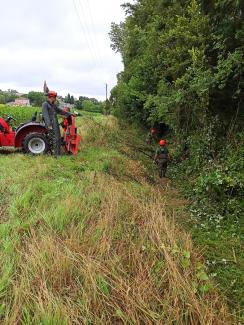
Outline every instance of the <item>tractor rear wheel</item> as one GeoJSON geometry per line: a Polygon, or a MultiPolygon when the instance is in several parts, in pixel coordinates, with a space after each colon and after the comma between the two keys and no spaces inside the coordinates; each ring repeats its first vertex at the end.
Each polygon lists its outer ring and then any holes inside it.
{"type": "Polygon", "coordinates": [[[38,133],[29,133],[25,138],[23,144],[23,148],[26,153],[29,153],[34,155],[38,155],[47,153],[49,150],[49,143],[47,138],[44,134],[38,133]]]}

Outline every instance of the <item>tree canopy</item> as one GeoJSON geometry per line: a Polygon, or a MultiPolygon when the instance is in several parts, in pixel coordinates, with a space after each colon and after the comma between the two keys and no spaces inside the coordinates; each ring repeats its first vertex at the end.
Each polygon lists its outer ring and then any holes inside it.
{"type": "Polygon", "coordinates": [[[243,114],[244,66],[244,29],[243,25],[244,11],[244,1],[228,0],[179,0],[175,1],[161,0],[137,0],[133,4],[127,3],[123,5],[127,15],[125,22],[118,24],[112,23],[110,35],[113,50],[121,53],[124,66],[124,71],[118,74],[118,82],[111,92],[111,100],[116,114],[150,125],[161,121],[169,123],[176,133],[188,132],[209,126],[209,121],[216,124],[219,120],[226,131],[232,129],[233,123],[237,124],[243,114]]]}
{"type": "Polygon", "coordinates": [[[43,92],[30,91],[28,94],[28,98],[30,101],[31,105],[36,106],[42,106],[42,104],[46,99],[46,97],[43,92]]]}
{"type": "Polygon", "coordinates": [[[75,108],[81,110],[92,112],[102,113],[104,109],[104,103],[97,100],[98,99],[93,98],[89,98],[85,96],[80,96],[78,100],[75,101],[75,108]]]}
{"type": "Polygon", "coordinates": [[[13,101],[17,98],[16,93],[18,93],[14,90],[9,89],[8,91],[4,91],[0,90],[0,104],[5,104],[13,101]]]}

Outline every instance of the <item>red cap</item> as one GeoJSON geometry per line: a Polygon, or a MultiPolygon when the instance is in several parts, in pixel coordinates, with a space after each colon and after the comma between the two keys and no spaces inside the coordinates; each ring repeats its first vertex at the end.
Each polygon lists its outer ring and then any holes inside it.
{"type": "Polygon", "coordinates": [[[166,140],[162,140],[164,139],[160,140],[159,144],[161,145],[159,146],[163,146],[166,145],[166,140]]]}
{"type": "Polygon", "coordinates": [[[51,98],[56,98],[57,96],[57,92],[53,91],[49,91],[48,93],[48,97],[51,98]]]}

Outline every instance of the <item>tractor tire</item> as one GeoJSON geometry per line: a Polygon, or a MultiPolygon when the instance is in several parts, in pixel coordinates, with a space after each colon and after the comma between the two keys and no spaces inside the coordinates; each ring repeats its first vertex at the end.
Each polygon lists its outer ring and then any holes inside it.
{"type": "Polygon", "coordinates": [[[34,155],[39,155],[44,154],[48,152],[50,148],[49,142],[47,138],[44,134],[38,133],[29,133],[25,138],[23,142],[23,148],[25,153],[28,153],[34,155]]]}

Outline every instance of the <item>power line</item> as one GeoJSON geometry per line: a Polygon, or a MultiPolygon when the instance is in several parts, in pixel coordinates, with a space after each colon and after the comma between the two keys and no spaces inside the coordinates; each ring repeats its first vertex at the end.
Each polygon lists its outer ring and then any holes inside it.
{"type": "MultiPolygon", "coordinates": [[[[93,17],[92,13],[88,0],[85,2],[87,2],[86,11],[83,6],[82,0],[75,0],[78,2],[73,1],[74,9],[75,9],[81,28],[83,34],[86,39],[88,47],[93,58],[95,63],[98,63],[102,67],[103,65],[103,61],[100,52],[99,44],[96,37],[94,20],[93,17]],[[82,21],[82,17],[87,17],[88,15],[90,16],[90,20],[91,24],[86,24],[86,20],[84,18],[82,21]],[[88,26],[93,29],[92,33],[88,26]],[[93,36],[95,40],[95,42],[93,42],[93,41],[93,36]]],[[[108,96],[107,91],[108,93],[108,87],[106,84],[106,100],[108,96]]]]}
{"type": "MultiPolygon", "coordinates": [[[[83,25],[86,32],[88,36],[89,42],[89,43],[91,46],[91,47],[95,54],[95,57],[98,63],[99,63],[98,53],[95,46],[94,45],[92,37],[92,33],[91,35],[88,25],[87,26],[86,21],[84,18],[83,23],[83,25]]],[[[87,15],[87,14],[83,6],[83,4],[81,0],[77,0],[80,5],[81,13],[83,13],[83,17],[85,13],[86,17],[87,15]]]]}
{"type": "Polygon", "coordinates": [[[89,38],[87,38],[87,35],[83,25],[82,20],[77,7],[75,1],[76,0],[73,0],[73,5],[79,21],[82,32],[82,33],[84,36],[86,40],[87,44],[88,47],[92,57],[93,57],[95,64],[97,60],[95,55],[94,54],[92,47],[90,45],[89,38]]]}
{"type": "MultiPolygon", "coordinates": [[[[102,58],[100,54],[101,52],[100,53],[100,48],[99,44],[95,30],[95,25],[92,12],[90,5],[89,0],[86,0],[88,10],[90,18],[92,31],[94,36],[95,40],[96,49],[98,50],[97,52],[99,57],[100,63],[103,64],[103,62],[102,58]]],[[[81,1],[83,0],[79,0],[81,1]]]]}

